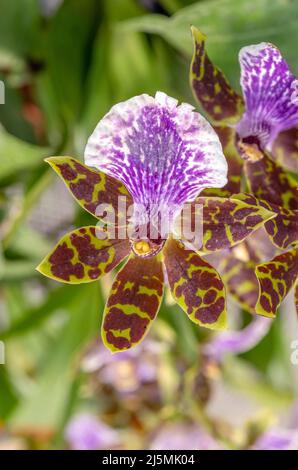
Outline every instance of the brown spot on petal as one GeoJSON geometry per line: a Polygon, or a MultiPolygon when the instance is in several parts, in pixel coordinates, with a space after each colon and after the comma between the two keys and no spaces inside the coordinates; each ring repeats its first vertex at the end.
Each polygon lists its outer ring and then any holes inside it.
{"type": "Polygon", "coordinates": [[[109,349],[116,351],[133,346],[142,340],[151,322],[155,317],[158,311],[162,297],[163,291],[163,276],[162,263],[157,257],[147,258],[131,257],[123,268],[118,273],[113,283],[110,296],[109,296],[104,314],[102,329],[103,340],[109,349]]]}
{"type": "Polygon", "coordinates": [[[63,178],[68,181],[72,181],[72,180],[76,179],[76,172],[72,169],[70,165],[66,163],[62,164],[57,166],[59,169],[63,178]]]}
{"type": "Polygon", "coordinates": [[[211,324],[216,322],[224,309],[225,305],[225,299],[222,297],[213,303],[212,308],[207,307],[203,307],[198,309],[195,314],[196,318],[202,323],[205,324],[211,324]]]}
{"type": "MultiPolygon", "coordinates": [[[[120,309],[113,307],[109,312],[105,318],[103,326],[104,330],[108,333],[114,333],[110,330],[115,330],[119,332],[120,335],[122,331],[129,329],[130,331],[130,341],[125,340],[125,344],[131,345],[131,343],[137,343],[142,337],[149,323],[149,319],[141,317],[136,313],[124,314],[120,309]]],[[[119,347],[119,341],[124,340],[118,334],[116,338],[114,335],[112,344],[116,347],[119,347]]]]}
{"type": "Polygon", "coordinates": [[[191,320],[205,326],[217,325],[217,322],[221,322],[221,328],[224,324],[226,311],[225,308],[225,295],[224,286],[220,277],[214,268],[195,252],[190,250],[185,249],[181,242],[173,240],[169,240],[166,245],[164,251],[165,262],[169,284],[173,295],[178,304],[184,309],[189,316],[191,320]]]}

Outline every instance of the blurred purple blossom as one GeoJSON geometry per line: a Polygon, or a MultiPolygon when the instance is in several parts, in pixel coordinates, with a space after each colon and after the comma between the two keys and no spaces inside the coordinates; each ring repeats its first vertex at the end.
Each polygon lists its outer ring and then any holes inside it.
{"type": "Polygon", "coordinates": [[[229,331],[218,335],[209,342],[204,348],[204,355],[220,363],[224,355],[228,353],[232,353],[236,354],[243,353],[255,347],[267,334],[272,324],[272,319],[257,316],[252,320],[250,324],[240,331],[229,331]]]}
{"type": "Polygon", "coordinates": [[[150,449],[155,450],[219,450],[220,448],[219,444],[208,434],[198,426],[193,424],[178,423],[180,424],[170,424],[163,427],[154,437],[150,445],[150,449]]]}
{"type": "Polygon", "coordinates": [[[272,428],[259,437],[251,449],[258,450],[298,450],[298,429],[293,430],[280,428],[272,428]]]}
{"type": "Polygon", "coordinates": [[[141,385],[153,382],[157,380],[159,358],[163,348],[159,343],[152,341],[148,341],[139,346],[130,350],[120,352],[116,355],[112,355],[106,348],[101,345],[96,344],[85,357],[82,362],[82,368],[85,372],[90,373],[98,371],[100,375],[100,382],[114,386],[119,391],[125,393],[134,393],[141,385]]]}
{"type": "Polygon", "coordinates": [[[102,422],[94,416],[86,413],[77,415],[70,421],[65,431],[65,437],[72,450],[96,450],[113,448],[119,444],[119,437],[117,432],[102,422]]]}
{"type": "MultiPolygon", "coordinates": [[[[193,424],[180,423],[166,425],[159,430],[151,442],[150,449],[157,450],[218,450],[225,448],[208,433],[197,425],[193,424]]],[[[262,434],[249,449],[252,450],[298,450],[298,427],[292,429],[281,427],[272,427],[262,434]]]]}

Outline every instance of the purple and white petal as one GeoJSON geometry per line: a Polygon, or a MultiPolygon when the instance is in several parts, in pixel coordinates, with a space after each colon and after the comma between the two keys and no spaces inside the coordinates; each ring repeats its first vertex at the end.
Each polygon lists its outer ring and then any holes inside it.
{"type": "Polygon", "coordinates": [[[246,108],[244,115],[237,125],[237,129],[240,139],[247,138],[256,137],[258,140],[262,149],[270,150],[273,142],[279,132],[293,127],[298,124],[298,101],[297,97],[295,98],[297,86],[297,79],[291,72],[288,65],[277,48],[273,45],[269,43],[261,43],[242,48],[239,54],[239,58],[241,69],[241,82],[246,108]]]}
{"type": "Polygon", "coordinates": [[[227,165],[220,142],[214,130],[202,116],[194,111],[192,106],[184,103],[180,104],[174,99],[158,91],[154,97],[144,94],[115,105],[99,123],[88,141],[85,151],[85,163],[107,173],[123,182],[133,197],[135,203],[146,207],[149,204],[156,207],[156,212],[160,214],[165,210],[170,211],[176,214],[184,202],[194,200],[200,191],[207,187],[223,187],[227,181],[227,165]]]}
{"type": "Polygon", "coordinates": [[[204,348],[204,353],[207,357],[212,359],[217,362],[221,362],[225,354],[229,353],[232,354],[238,354],[243,353],[255,347],[266,335],[271,327],[272,321],[271,319],[264,317],[260,317],[256,316],[251,322],[251,323],[242,330],[238,331],[228,331],[216,336],[209,342],[208,342],[204,348]]]}

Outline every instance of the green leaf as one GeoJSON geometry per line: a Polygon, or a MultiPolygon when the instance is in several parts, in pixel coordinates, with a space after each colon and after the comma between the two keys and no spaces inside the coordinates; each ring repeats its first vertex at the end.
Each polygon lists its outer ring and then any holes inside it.
{"type": "MultiPolygon", "coordinates": [[[[244,360],[237,357],[230,356],[228,361],[224,365],[223,375],[226,383],[234,388],[239,390],[246,396],[250,396],[259,403],[264,404],[268,409],[268,405],[275,412],[278,410],[287,410],[293,401],[293,393],[289,390],[282,388],[276,390],[268,378],[263,376],[256,376],[256,371],[251,364],[244,360]]],[[[266,351],[267,356],[271,354],[271,348],[266,351]]]]}
{"type": "Polygon", "coordinates": [[[97,11],[99,6],[95,0],[69,0],[63,3],[50,23],[45,48],[47,65],[50,79],[52,83],[60,111],[68,126],[74,123],[77,118],[84,96],[84,83],[88,62],[88,58],[91,53],[92,47],[93,33],[97,16],[97,11]]]}
{"type": "MultiPolygon", "coordinates": [[[[179,71],[173,70],[173,60],[171,64],[173,75],[168,73],[168,65],[174,52],[158,38],[149,43],[144,35],[122,31],[118,24],[108,29],[104,25],[99,28],[92,54],[92,59],[86,82],[86,97],[80,122],[79,133],[76,133],[76,142],[78,151],[82,152],[88,137],[98,122],[109,110],[111,104],[128,99],[132,96],[144,93],[154,95],[156,90],[160,89],[173,96],[176,92],[177,82],[181,75],[181,67],[176,66],[179,71]],[[163,52],[166,47],[166,53],[163,52]],[[156,46],[158,40],[158,48],[156,46]]],[[[185,85],[181,82],[180,87],[185,85]]]]}
{"type": "Polygon", "coordinates": [[[2,242],[4,250],[5,248],[6,250],[13,241],[15,236],[18,232],[21,225],[34,205],[39,199],[44,190],[45,190],[52,181],[53,177],[51,171],[48,170],[41,175],[43,176],[38,175],[31,186],[23,199],[18,211],[7,221],[7,225],[5,233],[2,242]]]}
{"type": "Polygon", "coordinates": [[[145,32],[159,34],[174,47],[190,56],[192,51],[190,25],[197,26],[208,38],[208,52],[215,64],[228,74],[233,84],[237,84],[239,89],[239,76],[238,53],[240,48],[247,45],[263,41],[275,42],[285,54],[286,59],[297,69],[297,60],[296,45],[298,41],[298,3],[281,0],[255,0],[252,5],[251,0],[203,0],[181,10],[169,18],[159,15],[148,15],[123,22],[122,26],[125,30],[145,32]]]}
{"type": "Polygon", "coordinates": [[[6,283],[11,282],[17,282],[22,281],[33,278],[33,277],[37,277],[37,273],[35,269],[36,262],[32,261],[16,260],[14,261],[2,261],[2,265],[0,271],[0,277],[1,281],[6,283]]]}
{"type": "Polygon", "coordinates": [[[13,51],[20,55],[24,55],[29,54],[30,50],[38,43],[37,39],[40,29],[39,6],[37,0],[22,0],[21,2],[18,0],[0,0],[0,43],[2,48],[9,51],[13,51]]]}
{"type": "Polygon", "coordinates": [[[46,357],[43,362],[43,367],[36,379],[36,383],[31,390],[29,396],[24,396],[12,418],[11,425],[15,427],[36,426],[46,427],[55,431],[59,427],[67,409],[76,373],[73,368],[77,355],[81,353],[83,347],[95,336],[99,329],[99,316],[103,307],[98,282],[87,285],[76,287],[72,300],[68,307],[69,320],[47,352],[46,357]]]}
{"type": "Polygon", "coordinates": [[[17,230],[13,239],[11,248],[14,254],[34,260],[38,260],[51,248],[50,243],[45,236],[33,229],[27,224],[22,224],[21,228],[17,230]]]}
{"type": "Polygon", "coordinates": [[[17,172],[32,169],[41,163],[42,159],[49,155],[50,151],[49,148],[32,145],[20,140],[8,133],[0,125],[0,181],[17,172]]]}
{"type": "MultiPolygon", "coordinates": [[[[15,138],[18,138],[30,143],[35,143],[35,138],[33,128],[29,122],[25,120],[24,111],[24,100],[19,89],[14,86],[7,80],[5,75],[0,73],[0,79],[5,83],[5,105],[0,104],[0,122],[6,130],[9,133],[13,134],[15,138]]],[[[1,70],[1,50],[0,52],[0,72],[1,70]]],[[[3,68],[5,69],[5,64],[3,68]]],[[[8,69],[10,69],[8,64],[8,69]]]]}
{"type": "Polygon", "coordinates": [[[50,290],[45,300],[38,306],[34,308],[24,309],[23,310],[21,318],[14,321],[10,324],[8,328],[0,332],[0,339],[5,340],[19,335],[23,336],[27,333],[35,330],[39,328],[41,324],[51,316],[60,310],[67,309],[72,300],[72,298],[76,296],[76,286],[60,286],[54,290],[50,290]]]}
{"type": "Polygon", "coordinates": [[[0,420],[5,420],[17,404],[18,400],[18,396],[10,377],[8,372],[5,366],[0,364],[0,420]]]}

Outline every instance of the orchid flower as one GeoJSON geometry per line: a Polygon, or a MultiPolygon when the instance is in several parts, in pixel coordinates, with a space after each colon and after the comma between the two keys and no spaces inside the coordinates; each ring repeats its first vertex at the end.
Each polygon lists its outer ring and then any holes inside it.
{"type": "Polygon", "coordinates": [[[205,187],[223,187],[227,181],[227,165],[218,136],[206,120],[188,104],[178,105],[177,101],[158,91],[155,96],[141,95],[114,106],[99,123],[88,141],[85,152],[85,163],[97,169],[91,169],[71,157],[52,157],[46,160],[64,181],[70,191],[84,209],[100,219],[104,216],[98,209],[104,203],[110,207],[105,212],[118,214],[109,225],[117,230],[113,238],[109,237],[111,228],[92,226],[77,229],[63,237],[52,251],[37,268],[42,274],[59,281],[73,284],[97,280],[115,267],[128,256],[127,262],[115,277],[103,316],[102,333],[104,344],[113,352],[125,350],[137,345],[147,332],[159,309],[163,294],[165,281],[168,283],[174,298],[193,322],[205,327],[220,329],[226,327],[226,306],[224,285],[217,271],[201,257],[199,253],[171,235],[175,230],[175,222],[185,203],[190,202],[192,210],[196,211],[195,199],[203,209],[203,224],[202,252],[212,252],[236,245],[276,214],[254,201],[244,202],[240,194],[233,198],[196,198],[205,187]],[[155,229],[166,212],[169,217],[169,232],[164,236],[158,231],[151,237],[151,221],[155,229]],[[128,218],[126,211],[119,208],[119,197],[123,198],[133,209],[128,218]],[[132,228],[124,238],[119,236],[121,229],[128,227],[132,228]]]}
{"type": "Polygon", "coordinates": [[[243,98],[231,87],[222,72],[212,64],[205,50],[205,42],[206,38],[200,31],[193,27],[192,31],[195,49],[191,67],[190,79],[194,94],[213,123],[219,126],[229,126],[235,130],[239,149],[253,160],[259,158],[261,151],[269,151],[282,164],[294,171],[298,169],[297,148],[298,114],[297,80],[279,51],[274,45],[264,42],[256,45],[246,46],[239,51],[239,58],[241,73],[240,82],[243,94],[243,98]]]}
{"type": "MultiPolygon", "coordinates": [[[[244,47],[239,54],[241,73],[240,82],[243,94],[243,98],[232,89],[222,72],[212,64],[205,50],[205,37],[197,28],[192,28],[194,44],[194,53],[190,71],[190,81],[195,97],[213,123],[222,143],[229,167],[228,184],[217,194],[227,196],[241,191],[243,169],[250,193],[243,198],[247,202],[255,197],[255,202],[276,213],[276,217],[266,222],[264,227],[270,240],[276,248],[273,259],[269,262],[259,259],[253,270],[251,261],[245,267],[246,275],[236,270],[240,260],[231,260],[229,268],[233,268],[234,281],[238,276],[238,293],[241,289],[239,283],[240,278],[244,279],[248,272],[253,294],[249,300],[249,310],[270,317],[274,316],[278,306],[293,286],[297,283],[298,271],[298,198],[297,183],[283,168],[298,171],[297,149],[298,115],[297,80],[278,49],[271,44],[265,43],[244,47]]],[[[213,195],[215,190],[209,191],[204,194],[213,195]]]]}

